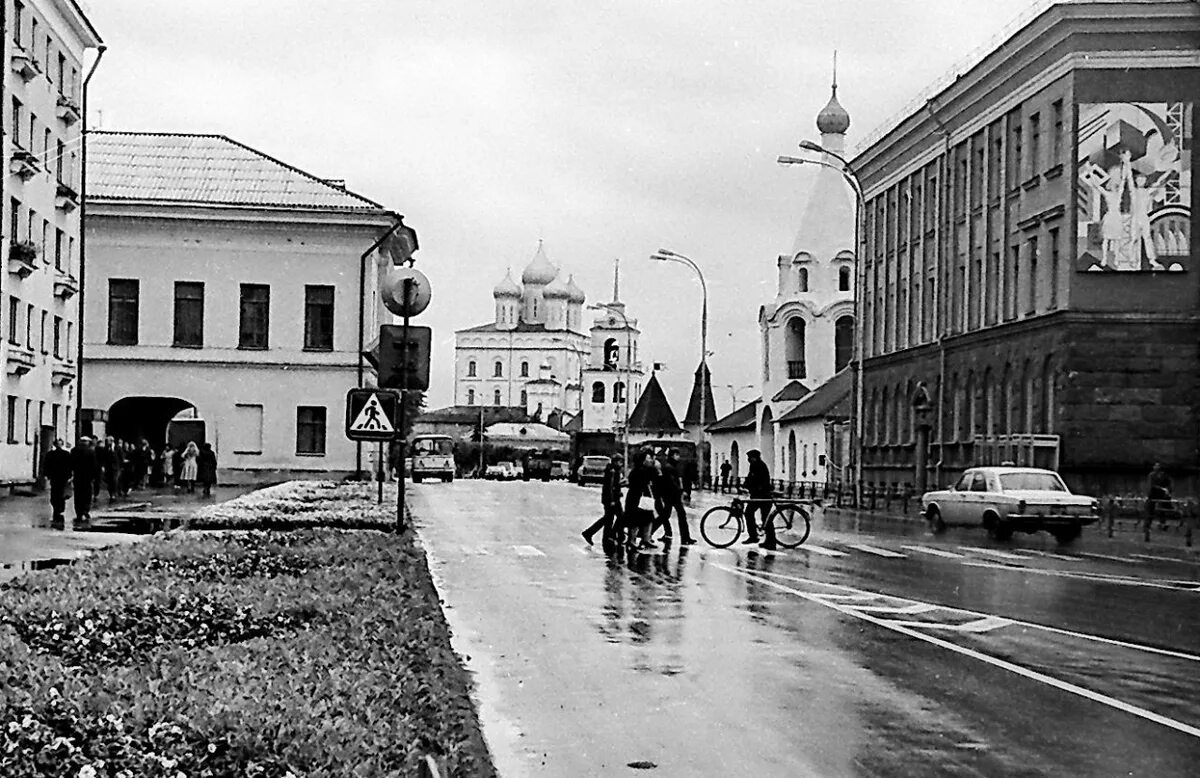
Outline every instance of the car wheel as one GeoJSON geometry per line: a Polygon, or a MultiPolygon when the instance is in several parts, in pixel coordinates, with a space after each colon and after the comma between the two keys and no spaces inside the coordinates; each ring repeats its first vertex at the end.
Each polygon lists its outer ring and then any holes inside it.
{"type": "Polygon", "coordinates": [[[986,513],[983,520],[984,526],[988,528],[989,536],[995,540],[1000,541],[1007,541],[1012,538],[1013,529],[1001,520],[999,516],[992,512],[986,513]]]}
{"type": "Polygon", "coordinates": [[[1078,538],[1081,534],[1082,526],[1077,524],[1066,527],[1055,528],[1051,533],[1060,545],[1065,545],[1069,544],[1078,538]]]}
{"type": "Polygon", "coordinates": [[[947,527],[941,516],[939,509],[935,506],[930,506],[927,510],[926,516],[931,530],[934,534],[941,534],[945,532],[947,527]]]}

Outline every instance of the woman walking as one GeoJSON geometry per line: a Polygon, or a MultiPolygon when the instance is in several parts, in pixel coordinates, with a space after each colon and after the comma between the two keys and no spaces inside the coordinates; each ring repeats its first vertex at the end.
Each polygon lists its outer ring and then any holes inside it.
{"type": "Polygon", "coordinates": [[[625,499],[624,523],[628,538],[627,543],[630,547],[636,546],[641,549],[650,549],[658,546],[649,539],[650,531],[655,518],[653,483],[657,472],[650,463],[651,455],[650,450],[643,450],[634,455],[634,462],[628,478],[628,486],[625,499]]]}
{"type": "Polygon", "coordinates": [[[198,475],[198,464],[199,450],[194,441],[189,441],[182,455],[182,463],[180,479],[188,493],[194,493],[196,480],[198,475]]]}

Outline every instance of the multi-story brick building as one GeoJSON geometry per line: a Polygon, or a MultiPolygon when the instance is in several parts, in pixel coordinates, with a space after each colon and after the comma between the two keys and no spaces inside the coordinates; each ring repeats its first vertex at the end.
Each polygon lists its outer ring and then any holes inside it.
{"type": "Polygon", "coordinates": [[[1178,0],[1054,2],[983,58],[886,128],[851,160],[866,193],[863,227],[864,287],[864,479],[916,482],[917,449],[928,439],[929,478],[944,482],[971,462],[1011,457],[1056,466],[1077,486],[1094,491],[1135,489],[1156,459],[1194,488],[1197,459],[1197,402],[1200,276],[1194,233],[1197,194],[1191,179],[1194,104],[1200,97],[1200,4],[1178,0]]]}
{"type": "Polygon", "coordinates": [[[80,216],[83,82],[86,52],[102,45],[99,35],[75,2],[68,0],[1,0],[0,42],[4,73],[0,80],[0,113],[3,123],[2,155],[6,169],[0,180],[0,222],[7,265],[0,279],[4,338],[0,339],[0,358],[4,365],[0,413],[0,484],[29,483],[37,477],[41,456],[55,437],[73,437],[78,401],[77,395],[80,216]]]}

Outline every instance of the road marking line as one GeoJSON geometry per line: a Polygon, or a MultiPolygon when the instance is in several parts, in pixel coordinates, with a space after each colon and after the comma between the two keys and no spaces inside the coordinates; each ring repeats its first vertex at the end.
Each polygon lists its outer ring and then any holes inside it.
{"type": "Polygon", "coordinates": [[[545,553],[533,546],[529,545],[514,545],[512,547],[517,556],[526,557],[545,556],[545,553]]]}
{"type": "Polygon", "coordinates": [[[798,547],[802,550],[808,551],[820,555],[832,557],[840,557],[847,556],[847,553],[841,551],[818,546],[813,546],[805,544],[798,547]]]}
{"type": "Polygon", "coordinates": [[[1090,558],[1119,562],[1127,564],[1141,564],[1134,560],[1124,557],[1086,552],[1077,552],[1077,555],[1090,558]]]}
{"type": "Polygon", "coordinates": [[[902,545],[901,548],[906,550],[934,555],[939,557],[961,559],[964,555],[953,552],[925,546],[913,545],[902,545]]]}
{"type": "Polygon", "coordinates": [[[918,631],[888,620],[879,618],[833,602],[826,602],[812,595],[744,571],[730,568],[717,564],[718,568],[747,579],[751,579],[872,624],[983,662],[1018,675],[1082,697],[1195,737],[1200,738],[1200,729],[1185,723],[1109,696],[981,652],[918,631]]]}
{"type": "Polygon", "coordinates": [[[907,606],[866,605],[858,606],[852,606],[857,610],[883,614],[915,614],[924,613],[939,609],[935,606],[919,603],[915,603],[907,606]]]}
{"type": "Polygon", "coordinates": [[[1029,554],[1061,560],[1073,561],[1078,562],[1082,560],[1075,556],[1071,556],[1032,549],[1020,549],[1021,553],[1025,554],[1029,554]]]}
{"type": "Polygon", "coordinates": [[[847,547],[860,551],[882,557],[889,558],[905,558],[905,555],[892,551],[862,544],[847,544],[847,547]]]}
{"type": "MultiPolygon", "coordinates": [[[[779,573],[763,571],[754,571],[759,575],[822,586],[853,593],[849,594],[812,593],[813,597],[851,602],[858,601],[869,601],[875,598],[885,598],[898,599],[929,605],[935,608],[961,614],[982,618],[995,615],[908,598],[901,598],[844,585],[831,583],[779,573]]],[[[1200,662],[1200,656],[1177,651],[1074,631],[1039,623],[1014,619],[1009,619],[1012,625],[1041,630],[1070,637],[1092,641],[1114,646],[1191,661],[1200,662]]],[[[963,563],[974,566],[984,566],[1010,571],[1014,569],[1003,565],[987,563],[963,563]]],[[[1021,572],[1048,572],[1024,568],[1021,572]]],[[[1079,574],[1070,574],[1072,578],[1079,574]]]]}
{"type": "Polygon", "coordinates": [[[1017,554],[998,550],[980,547],[962,546],[958,546],[960,549],[973,552],[986,554],[1000,558],[1014,560],[1023,560],[1027,558],[1017,554]]]}
{"type": "Polygon", "coordinates": [[[1143,554],[1130,554],[1131,557],[1150,560],[1175,562],[1192,565],[1197,564],[1197,561],[1174,557],[1143,554]]]}

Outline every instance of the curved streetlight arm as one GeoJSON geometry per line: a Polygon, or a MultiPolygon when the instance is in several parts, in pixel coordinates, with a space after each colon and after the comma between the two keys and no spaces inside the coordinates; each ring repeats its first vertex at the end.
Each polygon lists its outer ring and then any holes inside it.
{"type": "Polygon", "coordinates": [[[822,166],[837,171],[847,182],[861,205],[865,205],[865,198],[856,174],[851,166],[843,158],[831,152],[829,153],[843,162],[841,166],[832,164],[823,160],[808,159],[782,155],[777,158],[777,163],[783,165],[800,165],[805,164],[822,166]]]}

